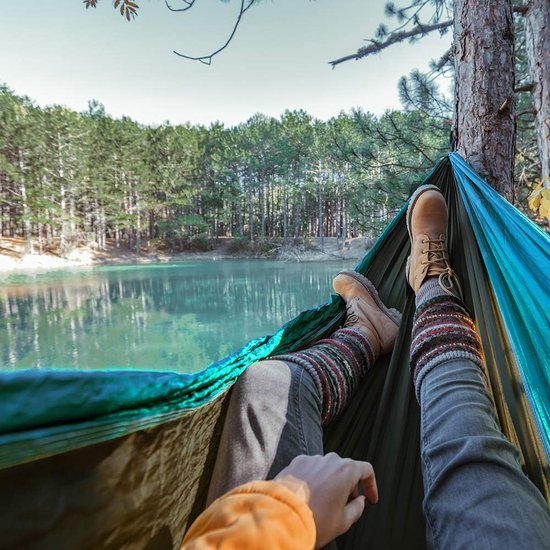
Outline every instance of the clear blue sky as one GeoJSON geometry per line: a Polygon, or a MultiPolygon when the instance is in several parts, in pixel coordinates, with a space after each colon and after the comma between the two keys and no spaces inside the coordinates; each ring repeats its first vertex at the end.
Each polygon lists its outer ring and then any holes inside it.
{"type": "MultiPolygon", "coordinates": [[[[237,14],[241,1],[197,0],[195,8],[184,13],[170,13],[162,0],[140,0],[139,16],[130,24],[112,8],[112,0],[100,0],[96,9],[85,10],[82,0],[0,0],[0,80],[20,94],[26,94],[41,104],[61,104],[77,110],[84,110],[89,99],[95,98],[104,104],[108,113],[115,116],[127,115],[143,123],[186,122],[209,124],[216,120],[235,125],[257,112],[278,116],[286,109],[302,108],[323,120],[343,110],[360,107],[378,114],[389,108],[399,108],[397,80],[413,68],[427,69],[430,58],[438,58],[449,46],[451,37],[430,36],[415,44],[401,44],[367,59],[349,62],[332,70],[327,61],[355,51],[372,34],[383,17],[384,0],[276,0],[263,2],[247,11],[233,43],[208,66],[178,58],[171,50],[195,55],[207,53],[225,42],[237,14]]],[[[171,0],[175,6],[182,0],[171,0]]]]}

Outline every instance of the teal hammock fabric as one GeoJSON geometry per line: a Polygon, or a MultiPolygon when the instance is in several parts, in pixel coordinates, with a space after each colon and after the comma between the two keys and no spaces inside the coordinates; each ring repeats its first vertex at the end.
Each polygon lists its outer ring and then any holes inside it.
{"type": "Polygon", "coordinates": [[[550,457],[550,237],[483,181],[457,153],[451,153],[450,159],[456,181],[458,185],[502,316],[534,415],[538,425],[547,456],[550,457]]]}
{"type": "MultiPolygon", "coordinates": [[[[304,346],[336,327],[344,314],[343,302],[333,294],[325,305],[302,313],[272,336],[251,341],[239,351],[196,374],[123,371],[82,372],[61,370],[0,373],[0,469],[115,438],[165,422],[208,402],[231,385],[249,364],[273,354],[285,353],[304,346]]],[[[550,238],[483,182],[457,154],[452,154],[440,162],[426,180],[449,163],[474,232],[523,380],[546,452],[550,457],[550,337],[549,328],[550,296],[548,284],[550,269],[550,238]]],[[[387,240],[404,220],[405,204],[357,268],[362,273],[367,272],[387,240]]],[[[403,259],[407,250],[395,250],[396,258],[403,259]]],[[[399,302],[404,303],[404,290],[399,290],[399,302]]]]}

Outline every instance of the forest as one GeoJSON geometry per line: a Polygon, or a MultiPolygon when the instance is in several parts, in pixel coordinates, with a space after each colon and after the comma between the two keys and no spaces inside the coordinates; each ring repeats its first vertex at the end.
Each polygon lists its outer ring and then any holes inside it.
{"type": "MultiPolygon", "coordinates": [[[[232,128],[216,122],[208,127],[190,124],[145,126],[129,118],[113,119],[99,101],[91,100],[86,111],[79,113],[60,106],[39,107],[29,98],[17,95],[6,85],[0,86],[0,237],[24,237],[28,253],[56,249],[63,257],[80,244],[103,250],[107,240],[139,253],[143,246],[182,250],[207,250],[219,236],[257,242],[277,238],[283,243],[300,242],[311,237],[375,237],[442,155],[452,149],[453,101],[445,88],[456,75],[451,56],[446,55],[427,74],[416,70],[398,82],[403,108],[378,117],[360,108],[325,121],[317,120],[303,110],[283,112],[278,119],[259,114],[232,128]]],[[[515,109],[511,118],[515,130],[512,191],[506,197],[525,210],[525,197],[541,175],[540,133],[536,127],[537,110],[532,105],[532,53],[527,45],[525,15],[516,11],[513,69],[515,73],[515,109]]],[[[381,28],[380,39],[393,40],[391,33],[381,28]]]]}
{"type": "Polygon", "coordinates": [[[138,251],[145,241],[162,241],[173,249],[207,246],[206,240],[222,236],[242,237],[252,240],[276,237],[287,240],[315,236],[374,236],[409,194],[419,175],[429,169],[448,147],[445,138],[422,112],[390,112],[379,118],[360,110],[325,121],[316,120],[303,111],[287,111],[277,119],[258,114],[234,128],[215,123],[209,127],[187,125],[146,127],[126,118],[118,120],[108,117],[100,104],[91,101],[87,112],[79,113],[60,107],[41,108],[2,87],[0,94],[0,127],[1,235],[26,237],[30,250],[50,247],[57,238],[62,254],[82,242],[102,248],[107,237],[138,251]]]}

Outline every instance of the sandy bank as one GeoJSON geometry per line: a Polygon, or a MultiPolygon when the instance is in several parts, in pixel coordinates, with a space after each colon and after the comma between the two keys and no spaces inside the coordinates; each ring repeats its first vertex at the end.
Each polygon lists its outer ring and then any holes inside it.
{"type": "MultiPolygon", "coordinates": [[[[16,238],[0,238],[0,274],[25,271],[45,271],[89,266],[173,262],[202,259],[249,259],[259,257],[245,252],[232,252],[231,243],[234,239],[219,239],[213,250],[205,252],[178,252],[173,254],[161,251],[144,248],[140,255],[128,250],[115,247],[113,243],[107,243],[106,250],[98,251],[88,247],[79,247],[66,257],[62,257],[54,251],[47,251],[41,254],[25,254],[25,240],[16,238]]],[[[287,262],[330,261],[360,260],[366,252],[367,239],[361,238],[350,239],[344,248],[335,238],[314,239],[313,245],[306,249],[302,247],[287,247],[274,249],[273,253],[261,257],[287,262]]]]}

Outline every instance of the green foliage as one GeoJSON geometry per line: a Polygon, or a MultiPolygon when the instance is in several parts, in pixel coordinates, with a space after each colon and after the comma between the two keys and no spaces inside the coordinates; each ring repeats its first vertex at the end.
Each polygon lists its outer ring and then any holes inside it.
{"type": "Polygon", "coordinates": [[[187,239],[183,239],[183,250],[188,250],[194,252],[206,252],[211,250],[214,248],[214,244],[213,240],[209,238],[206,234],[200,234],[187,239]]]}
{"type": "Polygon", "coordinates": [[[250,241],[242,237],[238,237],[233,239],[227,248],[228,253],[232,255],[247,255],[250,251],[252,246],[250,241]]]}
{"type": "Polygon", "coordinates": [[[410,106],[403,112],[389,112],[378,118],[362,111],[342,114],[326,122],[315,120],[305,111],[287,111],[278,119],[259,114],[230,129],[218,123],[207,127],[189,125],[144,127],[129,118],[112,119],[99,102],[91,101],[86,111],[80,114],[61,107],[40,108],[4,87],[0,89],[0,211],[2,235],[22,235],[31,240],[61,241],[61,252],[66,254],[76,242],[87,241],[102,249],[108,238],[139,251],[142,241],[165,243],[168,250],[208,250],[216,237],[243,237],[232,245],[259,256],[271,253],[270,248],[277,238],[285,243],[323,235],[344,238],[361,234],[372,237],[386,224],[417,182],[446,149],[446,129],[423,112],[410,106]]]}
{"type": "Polygon", "coordinates": [[[274,258],[283,244],[282,239],[275,239],[252,241],[242,238],[234,238],[227,248],[227,252],[231,255],[261,258],[274,258]]]}

